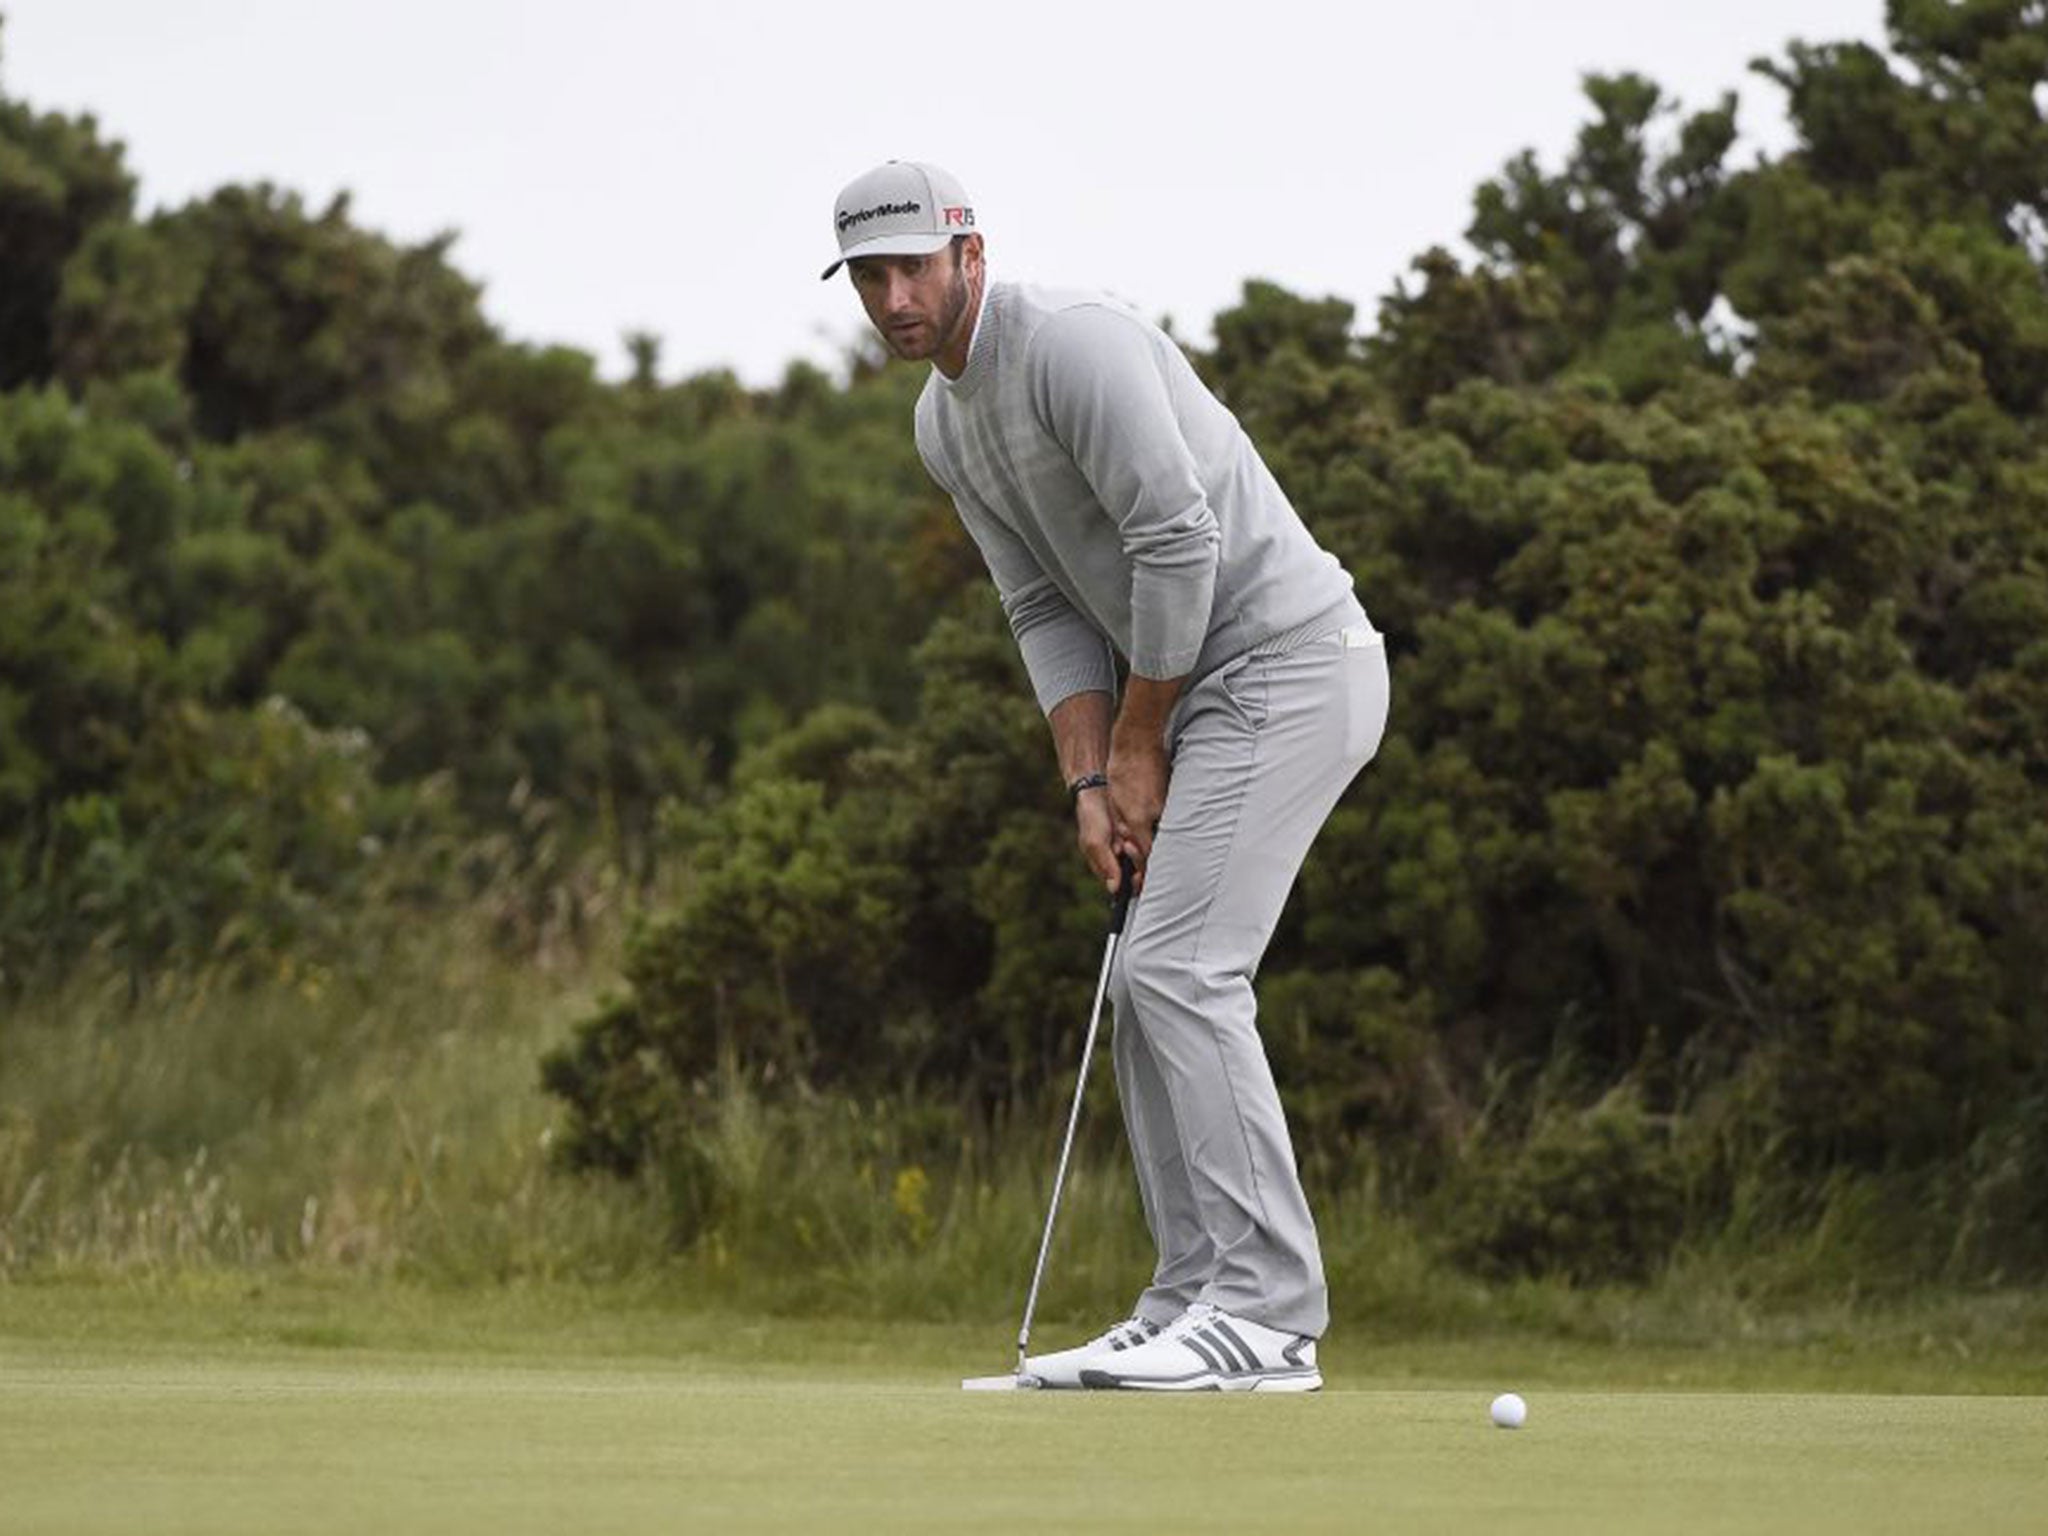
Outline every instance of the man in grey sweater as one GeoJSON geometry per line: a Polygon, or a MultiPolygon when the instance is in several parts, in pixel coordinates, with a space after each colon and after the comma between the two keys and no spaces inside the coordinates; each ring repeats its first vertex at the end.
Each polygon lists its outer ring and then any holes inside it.
{"type": "Polygon", "coordinates": [[[1203,386],[1171,338],[1107,296],[987,283],[983,242],[964,189],[937,166],[893,161],[853,181],[834,204],[841,258],[869,317],[895,356],[934,364],[915,416],[918,451],[983,555],[1050,727],[1087,863],[1113,890],[1122,853],[1142,872],[1112,985],[1115,1073],[1158,1267],[1129,1319],[1082,1345],[1028,1362],[1049,1386],[1310,1391],[1322,1384],[1314,1347],[1329,1318],[1318,1242],[1257,1028],[1252,979],[1313,836],[1382,737],[1389,697],[1384,650],[1339,562],[1315,543],[1233,416],[1203,386]],[[1129,670],[1118,704],[1117,655],[1129,670]]]}

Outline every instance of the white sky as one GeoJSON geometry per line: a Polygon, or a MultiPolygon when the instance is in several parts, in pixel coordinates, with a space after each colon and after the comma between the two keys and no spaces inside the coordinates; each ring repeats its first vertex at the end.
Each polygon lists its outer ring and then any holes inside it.
{"type": "Polygon", "coordinates": [[[1429,4],[1072,0],[1013,5],[581,0],[0,0],[0,88],[42,110],[89,111],[126,147],[147,209],[176,205],[225,183],[270,180],[320,205],[346,188],[358,221],[405,241],[458,229],[455,263],[484,286],[487,313],[514,338],[579,345],[620,373],[626,329],[662,335],[666,377],[724,365],[763,385],[800,355],[832,366],[863,323],[845,278],[821,285],[816,274],[836,253],[829,217],[837,188],[880,159],[929,159],[950,167],[971,191],[996,276],[1111,289],[1198,339],[1251,275],[1354,301],[1365,321],[1411,258],[1433,243],[1458,245],[1474,187],[1525,146],[1554,166],[1588,113],[1577,85],[1583,72],[1637,69],[1694,107],[1739,91],[1747,157],[1785,142],[1781,93],[1744,67],[1790,40],[1881,42],[1883,0],[1551,0],[1435,0],[1429,4]]]}

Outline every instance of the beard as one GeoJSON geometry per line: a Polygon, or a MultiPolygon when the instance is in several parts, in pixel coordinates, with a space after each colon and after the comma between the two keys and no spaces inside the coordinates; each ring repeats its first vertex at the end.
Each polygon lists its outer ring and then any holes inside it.
{"type": "Polygon", "coordinates": [[[956,332],[963,322],[971,299],[964,260],[960,257],[956,247],[954,279],[946,295],[946,300],[937,324],[938,337],[941,345],[956,332]]]}
{"type": "Polygon", "coordinates": [[[956,253],[954,275],[928,331],[915,332],[916,340],[902,340],[884,329],[883,338],[886,346],[901,361],[923,361],[938,355],[963,322],[972,299],[964,262],[956,253]]]}

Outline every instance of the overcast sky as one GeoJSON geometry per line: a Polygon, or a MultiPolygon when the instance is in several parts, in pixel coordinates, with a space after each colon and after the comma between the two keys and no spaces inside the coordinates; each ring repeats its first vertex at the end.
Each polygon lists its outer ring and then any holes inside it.
{"type": "Polygon", "coordinates": [[[1426,4],[1068,0],[1009,5],[650,0],[4,0],[4,90],[45,110],[90,111],[127,149],[147,209],[178,204],[228,182],[274,181],[320,205],[346,188],[358,221],[405,241],[457,229],[456,264],[484,285],[487,312],[513,338],[579,345],[619,373],[627,329],[662,335],[666,376],[729,365],[751,384],[771,383],[795,356],[835,364],[861,322],[845,277],[823,285],[833,194],[862,169],[887,158],[933,159],[960,176],[975,201],[995,276],[1108,288],[1198,339],[1251,275],[1354,301],[1366,317],[1412,257],[1433,243],[1458,244],[1473,188],[1524,146],[1554,165],[1586,114],[1577,81],[1585,71],[1640,70],[1691,106],[1739,91],[1746,158],[1785,143],[1781,92],[1745,68],[1791,39],[1881,41],[1883,0],[1720,0],[1711,6],[1643,0],[1433,0],[1426,4]]]}

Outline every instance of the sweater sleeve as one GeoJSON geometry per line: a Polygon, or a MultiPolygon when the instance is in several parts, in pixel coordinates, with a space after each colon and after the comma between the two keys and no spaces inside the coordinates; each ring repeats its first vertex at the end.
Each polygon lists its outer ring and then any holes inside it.
{"type": "Polygon", "coordinates": [[[1207,636],[1220,556],[1221,536],[1193,455],[1176,417],[1167,380],[1152,349],[1158,343],[1137,320],[1107,305],[1084,305],[1063,312],[1046,322],[1034,339],[1030,375],[1034,409],[1068,453],[1115,525],[1131,568],[1131,668],[1136,675],[1157,679],[1179,678],[1193,669],[1207,636]]]}
{"type": "Polygon", "coordinates": [[[952,498],[961,521],[979,550],[998,594],[1040,707],[1048,716],[1059,703],[1080,692],[1098,691],[1114,695],[1117,681],[1110,643],[1079,614],[1044,570],[1023,541],[972,496],[954,484],[944,470],[943,451],[920,429],[917,443],[929,474],[952,498]]]}

